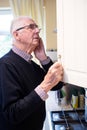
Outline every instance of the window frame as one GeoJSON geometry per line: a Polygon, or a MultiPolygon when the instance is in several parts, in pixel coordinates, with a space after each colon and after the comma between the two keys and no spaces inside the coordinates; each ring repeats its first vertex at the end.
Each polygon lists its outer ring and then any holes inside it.
{"type": "MultiPolygon", "coordinates": [[[[10,33],[10,28],[8,29],[7,27],[6,30],[3,28],[1,28],[0,31],[0,58],[4,55],[11,49],[12,45],[11,39],[12,41],[10,33]]],[[[12,18],[10,19],[13,19],[12,9],[10,8],[0,8],[0,15],[7,15],[11,14],[12,18]]],[[[1,22],[3,22],[2,20],[1,22]]],[[[9,21],[10,21],[10,20],[9,19],[9,21]]],[[[6,22],[6,24],[7,24],[7,23],[6,22]]],[[[9,25],[10,27],[10,24],[9,25]]]]}

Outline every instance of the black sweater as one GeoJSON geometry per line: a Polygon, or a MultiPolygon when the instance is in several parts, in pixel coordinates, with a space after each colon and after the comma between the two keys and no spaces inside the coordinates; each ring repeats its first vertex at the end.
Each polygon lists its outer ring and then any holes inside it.
{"type": "Polygon", "coordinates": [[[35,87],[36,87],[41,83],[44,78],[45,74],[47,73],[48,69],[52,64],[52,62],[51,60],[49,64],[43,66],[43,69],[38,65],[32,61],[31,63],[26,62],[25,60],[16,54],[11,50],[11,51],[2,58],[0,60],[0,130],[41,130],[43,126],[43,123],[45,119],[45,102],[41,100],[41,99],[38,94],[34,91],[35,87]]]}

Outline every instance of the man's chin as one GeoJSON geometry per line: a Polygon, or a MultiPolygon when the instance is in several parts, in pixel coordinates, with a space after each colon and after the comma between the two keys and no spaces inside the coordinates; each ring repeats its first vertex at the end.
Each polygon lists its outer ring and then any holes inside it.
{"type": "Polygon", "coordinates": [[[39,43],[33,43],[33,45],[34,51],[39,45],[39,43]]]}
{"type": "Polygon", "coordinates": [[[32,44],[37,47],[39,45],[39,41],[38,43],[37,41],[32,44]]]}

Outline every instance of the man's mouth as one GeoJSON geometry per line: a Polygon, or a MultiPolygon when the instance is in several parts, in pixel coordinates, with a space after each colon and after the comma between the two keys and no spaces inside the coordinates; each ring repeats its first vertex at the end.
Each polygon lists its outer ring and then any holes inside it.
{"type": "Polygon", "coordinates": [[[34,39],[39,39],[38,35],[37,37],[34,37],[34,39]]]}

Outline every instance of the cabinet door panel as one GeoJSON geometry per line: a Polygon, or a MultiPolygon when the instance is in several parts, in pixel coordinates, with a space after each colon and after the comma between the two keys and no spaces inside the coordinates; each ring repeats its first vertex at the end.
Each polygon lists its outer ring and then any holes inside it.
{"type": "Polygon", "coordinates": [[[62,63],[64,67],[65,72],[64,77],[64,81],[73,84],[78,85],[83,87],[87,87],[87,51],[87,0],[57,0],[57,29],[58,31],[57,35],[58,51],[58,56],[60,53],[61,57],[62,63]]]}

